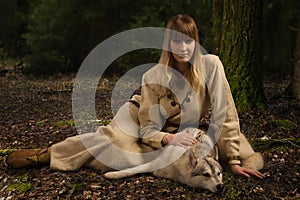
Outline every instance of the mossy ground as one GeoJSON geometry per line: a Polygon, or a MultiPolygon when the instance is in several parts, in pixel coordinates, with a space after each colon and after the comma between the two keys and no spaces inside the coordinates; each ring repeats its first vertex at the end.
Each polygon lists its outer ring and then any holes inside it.
{"type": "MultiPolygon", "coordinates": [[[[9,199],[299,199],[300,178],[299,171],[300,167],[299,120],[300,107],[298,102],[290,97],[278,95],[278,87],[282,87],[282,83],[269,83],[266,87],[267,104],[261,109],[254,109],[248,112],[239,113],[241,130],[250,140],[256,150],[262,153],[265,159],[265,167],[261,171],[266,177],[261,180],[254,178],[245,178],[232,175],[225,170],[223,177],[225,187],[221,193],[213,194],[207,191],[196,189],[168,180],[154,177],[150,174],[144,174],[118,180],[106,180],[103,175],[93,170],[84,168],[75,172],[64,172],[51,170],[47,167],[42,167],[16,170],[8,169],[0,161],[0,198],[9,199]]],[[[0,159],[14,149],[22,149],[27,148],[34,149],[47,146],[77,134],[72,119],[72,94],[68,88],[65,93],[63,88],[57,88],[57,85],[64,85],[67,89],[73,82],[75,76],[61,76],[39,79],[12,73],[0,78],[0,108],[2,112],[0,118],[0,159]]],[[[96,91],[96,106],[97,114],[100,124],[105,125],[111,120],[110,99],[113,84],[109,84],[105,87],[96,91]]]]}

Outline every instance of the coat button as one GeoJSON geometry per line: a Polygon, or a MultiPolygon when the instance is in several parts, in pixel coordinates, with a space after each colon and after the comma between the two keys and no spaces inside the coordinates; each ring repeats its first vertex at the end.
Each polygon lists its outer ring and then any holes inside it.
{"type": "Polygon", "coordinates": [[[176,106],[176,102],[172,101],[171,104],[173,107],[176,106]]]}

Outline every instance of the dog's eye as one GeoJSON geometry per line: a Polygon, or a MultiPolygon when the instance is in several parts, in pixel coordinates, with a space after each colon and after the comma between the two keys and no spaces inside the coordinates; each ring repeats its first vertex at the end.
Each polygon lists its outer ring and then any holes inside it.
{"type": "Polygon", "coordinates": [[[210,177],[210,174],[208,173],[204,173],[203,176],[206,177],[210,177]]]}

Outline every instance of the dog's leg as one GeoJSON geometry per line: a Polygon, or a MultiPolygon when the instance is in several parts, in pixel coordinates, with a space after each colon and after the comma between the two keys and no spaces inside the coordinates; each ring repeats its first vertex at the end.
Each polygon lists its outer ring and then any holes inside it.
{"type": "MultiPolygon", "coordinates": [[[[108,172],[104,174],[104,177],[110,179],[118,179],[126,177],[129,177],[142,172],[131,172],[132,170],[132,168],[129,168],[129,170],[114,171],[108,172]]],[[[136,169],[135,169],[133,170],[138,170],[136,169]]]]}
{"type": "Polygon", "coordinates": [[[123,170],[117,171],[113,171],[105,173],[104,175],[106,178],[113,179],[123,178],[125,177],[132,176],[139,173],[151,172],[158,169],[165,167],[173,162],[178,158],[184,153],[186,149],[181,147],[169,145],[170,146],[165,147],[158,157],[151,161],[141,165],[132,168],[128,168],[123,170]]]}
{"type": "Polygon", "coordinates": [[[115,171],[108,172],[104,174],[105,177],[111,179],[117,179],[132,176],[139,173],[151,172],[153,167],[161,163],[161,158],[156,158],[156,159],[141,165],[135,167],[129,168],[123,170],[115,171]]]}

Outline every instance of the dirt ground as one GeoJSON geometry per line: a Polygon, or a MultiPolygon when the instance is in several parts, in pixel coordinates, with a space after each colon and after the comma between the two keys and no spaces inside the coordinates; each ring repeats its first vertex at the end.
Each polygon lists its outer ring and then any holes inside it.
{"type": "MultiPolygon", "coordinates": [[[[12,72],[1,74],[0,81],[0,150],[0,200],[11,199],[300,199],[300,162],[299,158],[300,152],[300,132],[299,121],[300,107],[299,103],[285,92],[288,81],[265,83],[265,90],[267,101],[263,109],[257,109],[244,113],[239,113],[241,129],[250,140],[256,150],[263,153],[265,160],[265,167],[262,171],[266,177],[262,180],[234,176],[225,171],[223,177],[225,187],[221,193],[215,194],[208,191],[193,188],[161,178],[157,178],[148,173],[118,180],[109,180],[104,178],[102,174],[90,169],[84,169],[74,172],[67,172],[53,171],[46,167],[16,170],[8,169],[3,165],[3,158],[11,149],[34,148],[44,147],[63,140],[68,137],[77,134],[72,119],[72,87],[74,76],[59,76],[44,78],[35,78],[12,72]]],[[[112,118],[110,110],[110,91],[113,86],[109,81],[105,81],[100,85],[96,95],[97,101],[97,112],[101,125],[112,118]]]]}

